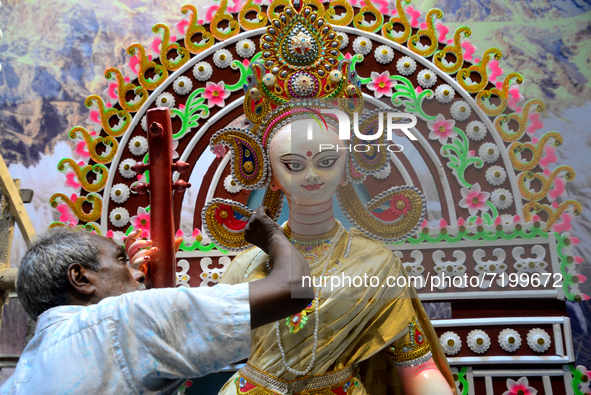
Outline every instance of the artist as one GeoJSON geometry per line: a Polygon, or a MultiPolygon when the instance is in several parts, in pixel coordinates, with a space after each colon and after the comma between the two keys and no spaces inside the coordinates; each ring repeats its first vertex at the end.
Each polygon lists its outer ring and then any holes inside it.
{"type": "Polygon", "coordinates": [[[250,219],[245,231],[247,240],[269,254],[275,266],[268,277],[258,281],[236,285],[218,285],[214,287],[155,289],[137,292],[146,289],[144,273],[134,268],[150,259],[155,250],[149,241],[138,240],[138,233],[130,234],[126,242],[127,251],[108,238],[80,231],[58,228],[39,235],[29,248],[22,261],[17,280],[17,292],[25,310],[37,323],[35,335],[23,352],[15,372],[0,390],[0,394],[174,394],[188,378],[203,376],[249,356],[251,344],[251,330],[300,311],[310,303],[314,297],[312,288],[302,288],[302,277],[311,275],[306,261],[294,248],[274,221],[267,216],[261,206],[250,219]],[[292,298],[292,292],[297,286],[298,298],[292,298]],[[127,252],[131,258],[128,265],[127,252]]]}

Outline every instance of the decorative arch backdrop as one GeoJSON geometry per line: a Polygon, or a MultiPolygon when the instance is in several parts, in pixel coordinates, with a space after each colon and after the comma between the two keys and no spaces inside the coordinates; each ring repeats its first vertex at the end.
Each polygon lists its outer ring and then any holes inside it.
{"type": "MultiPolygon", "coordinates": [[[[159,22],[169,24],[173,37],[182,15],[180,11],[187,1],[147,1],[141,0],[81,2],[69,0],[5,1],[0,9],[0,25],[3,35],[0,45],[0,131],[1,153],[9,165],[12,176],[22,180],[21,187],[35,189],[35,199],[27,208],[38,233],[54,221],[77,220],[67,208],[51,210],[48,202],[55,191],[68,191],[66,197],[81,191],[73,171],[77,161],[59,163],[64,157],[82,160],[89,154],[80,143],[69,138],[68,131],[76,125],[87,125],[90,132],[100,121],[100,117],[84,106],[86,98],[105,89],[104,96],[114,95],[114,88],[104,79],[104,70],[117,65],[127,76],[136,66],[125,51],[130,43],[139,42],[152,54],[158,54],[163,35],[152,33],[152,26],[159,22]]],[[[475,1],[439,2],[414,0],[409,13],[420,9],[419,23],[425,22],[425,13],[434,6],[444,11],[444,29],[437,31],[450,39],[459,27],[468,25],[472,31],[469,51],[474,58],[482,57],[486,48],[495,47],[502,51],[504,75],[513,70],[521,72],[526,81],[512,97],[539,98],[545,103],[545,110],[537,121],[542,123],[534,136],[539,137],[553,129],[563,135],[563,141],[559,150],[548,149],[545,153],[550,170],[565,162],[575,169],[577,178],[563,186],[569,199],[576,199],[584,206],[582,215],[572,220],[564,217],[561,229],[578,236],[577,254],[584,260],[578,271],[589,278],[591,253],[591,171],[588,165],[591,156],[588,116],[591,106],[591,72],[588,66],[591,61],[591,4],[581,1],[549,1],[533,5],[524,1],[482,3],[475,1]]],[[[197,226],[190,213],[205,202],[214,191],[197,194],[201,178],[214,179],[219,193],[223,188],[223,179],[227,174],[204,174],[211,163],[222,160],[209,152],[207,142],[194,137],[180,143],[189,162],[193,159],[194,168],[190,180],[196,187],[187,191],[176,209],[183,208],[179,224],[187,235],[197,226]],[[186,145],[195,147],[186,151],[186,145]]],[[[16,301],[5,308],[0,333],[0,353],[17,355],[22,351],[26,321],[16,301]]],[[[590,345],[581,341],[589,336],[589,302],[569,305],[573,326],[577,364],[591,366],[590,345]]],[[[226,100],[224,109],[208,120],[212,124],[223,117],[231,117],[238,126],[242,112],[241,85],[228,90],[238,92],[226,100]]],[[[106,171],[99,166],[88,171],[95,171],[97,179],[110,190],[125,178],[115,168],[106,177],[106,171]]],[[[219,4],[205,1],[191,1],[206,22],[219,4]]],[[[16,231],[11,263],[16,268],[25,248],[16,231]]],[[[129,126],[123,118],[118,125],[107,125],[115,134],[124,127],[134,128],[141,118],[137,116],[129,126]]],[[[429,184],[428,173],[410,175],[401,171],[401,177],[410,181],[423,177],[421,184],[429,184]]],[[[213,281],[218,272],[210,270],[202,279],[206,282],[213,281]]],[[[489,72],[501,74],[500,64],[493,64],[489,72]]],[[[428,207],[435,219],[437,212],[448,208],[428,207]]],[[[106,209],[100,219],[103,225],[109,222],[106,209]]],[[[379,6],[390,10],[396,7],[385,2],[379,6]]],[[[161,92],[151,92],[149,101],[156,99],[161,92]]],[[[582,292],[588,294],[589,284],[581,284],[582,292]]],[[[193,110],[204,104],[195,98],[193,110]]],[[[146,207],[147,201],[137,200],[138,207],[146,207]]],[[[130,135],[118,143],[127,146],[130,135]]],[[[118,151],[115,160],[119,164],[122,150],[118,151]]],[[[562,191],[557,191],[557,201],[561,202],[562,191]]],[[[412,163],[415,169],[428,164],[412,163]]],[[[217,69],[218,80],[223,80],[223,74],[217,69]]],[[[142,212],[132,212],[141,221],[142,212]]],[[[218,266],[228,265],[225,258],[218,266]]],[[[192,59],[189,68],[199,61],[192,59]]],[[[207,131],[202,128],[199,132],[201,136],[207,131]]],[[[109,156],[108,150],[99,156],[109,156]]],[[[183,127],[190,121],[186,117],[183,127]]]]}

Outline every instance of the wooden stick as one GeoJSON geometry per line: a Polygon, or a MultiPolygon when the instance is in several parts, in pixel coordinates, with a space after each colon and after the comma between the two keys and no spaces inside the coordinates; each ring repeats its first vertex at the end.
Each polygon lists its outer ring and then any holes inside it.
{"type": "Polygon", "coordinates": [[[34,236],[35,232],[34,228],[31,222],[19,193],[19,190],[14,183],[4,160],[0,154],[0,187],[3,193],[8,199],[11,211],[19,227],[27,245],[30,244],[31,238],[34,236]]]}

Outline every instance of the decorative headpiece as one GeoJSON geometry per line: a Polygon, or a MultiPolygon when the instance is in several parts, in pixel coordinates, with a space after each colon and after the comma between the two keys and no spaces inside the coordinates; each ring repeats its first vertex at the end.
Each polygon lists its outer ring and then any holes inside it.
{"type": "MultiPolygon", "coordinates": [[[[244,113],[251,124],[251,129],[225,128],[215,133],[210,140],[210,149],[222,145],[231,149],[231,170],[234,181],[243,188],[249,190],[266,188],[271,180],[271,170],[268,158],[270,142],[274,134],[287,124],[297,119],[312,117],[314,112],[321,109],[337,109],[350,115],[363,112],[364,102],[357,75],[340,51],[336,33],[324,18],[318,16],[314,9],[298,0],[291,0],[262,36],[260,46],[262,57],[260,61],[251,63],[252,74],[245,88],[244,113]]],[[[365,205],[360,200],[352,183],[362,183],[368,175],[377,175],[389,169],[389,152],[372,148],[366,152],[350,152],[347,157],[347,177],[350,183],[338,190],[338,201],[349,221],[367,234],[387,242],[404,240],[417,230],[425,214],[426,203],[422,193],[415,188],[403,186],[389,189],[365,205]]],[[[220,248],[237,251],[247,248],[248,244],[244,239],[244,228],[251,212],[245,205],[229,200],[215,198],[206,204],[202,213],[204,226],[210,237],[220,248]]],[[[378,124],[382,125],[386,115],[383,111],[377,110],[360,117],[359,132],[366,135],[374,134],[378,124]]],[[[283,192],[267,189],[262,204],[270,209],[276,221],[279,217],[283,200],[283,192]]],[[[374,144],[386,145],[386,137],[384,133],[374,144]]],[[[350,142],[352,146],[363,142],[355,135],[350,142]]],[[[329,115],[328,121],[336,124],[329,115]]]]}

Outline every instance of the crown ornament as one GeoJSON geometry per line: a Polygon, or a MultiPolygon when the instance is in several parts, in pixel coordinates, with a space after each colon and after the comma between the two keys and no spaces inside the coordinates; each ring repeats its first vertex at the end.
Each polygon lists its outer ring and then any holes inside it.
{"type": "MultiPolygon", "coordinates": [[[[299,119],[321,118],[338,130],[337,116],[319,113],[324,109],[335,109],[345,112],[352,119],[354,113],[363,114],[364,102],[358,77],[350,62],[342,55],[337,35],[325,18],[315,10],[315,0],[291,0],[270,24],[260,40],[261,59],[250,64],[252,73],[245,87],[244,114],[251,124],[249,129],[231,127],[222,129],[215,133],[210,140],[210,148],[216,153],[222,145],[231,151],[231,173],[234,182],[246,190],[266,189],[271,179],[271,171],[269,159],[269,146],[274,134],[289,123],[299,119]]],[[[403,240],[416,231],[425,214],[426,203],[422,193],[414,187],[393,187],[379,195],[379,199],[363,205],[353,184],[362,184],[368,175],[380,174],[389,169],[389,153],[373,148],[366,152],[352,152],[347,154],[347,177],[350,182],[346,187],[339,187],[337,200],[350,222],[368,235],[387,242],[403,240]]],[[[202,212],[203,225],[217,247],[233,251],[239,251],[250,247],[244,239],[244,229],[252,211],[242,204],[225,199],[216,198],[208,202],[202,212]]],[[[385,124],[386,112],[375,110],[360,117],[358,131],[364,135],[374,135],[379,125],[385,124]]],[[[278,220],[284,196],[281,191],[274,192],[267,188],[262,204],[271,209],[271,216],[278,220]]],[[[387,141],[384,136],[373,142],[384,145],[387,141]]],[[[360,143],[361,139],[355,135],[350,144],[360,143]]]]}

